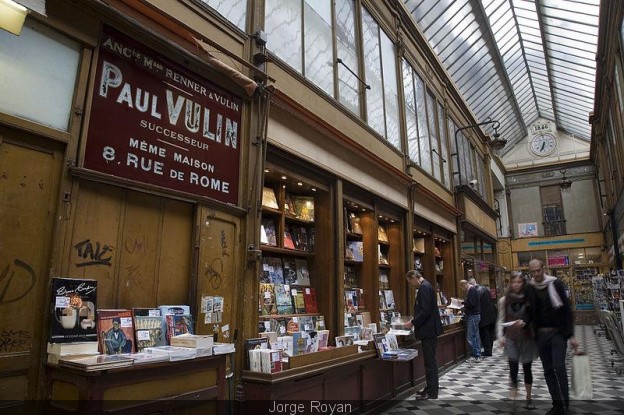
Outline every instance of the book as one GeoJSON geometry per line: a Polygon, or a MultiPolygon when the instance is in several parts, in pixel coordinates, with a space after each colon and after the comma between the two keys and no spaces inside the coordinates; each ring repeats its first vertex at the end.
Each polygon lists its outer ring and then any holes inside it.
{"type": "Polygon", "coordinates": [[[349,222],[350,228],[352,233],[361,235],[363,233],[362,230],[360,222],[361,222],[361,218],[354,213],[350,213],[349,216],[349,222]]]}
{"type": "Polygon", "coordinates": [[[294,251],[295,247],[294,242],[292,237],[292,233],[290,229],[285,229],[284,232],[284,248],[289,249],[293,249],[294,251]]]}
{"type": "Polygon", "coordinates": [[[58,278],[51,278],[51,290],[52,294],[50,312],[50,328],[49,343],[83,342],[88,341],[98,342],[98,332],[96,328],[97,281],[90,279],[58,278]]]}
{"type": "Polygon", "coordinates": [[[295,214],[297,218],[306,221],[314,221],[314,198],[305,196],[293,196],[292,201],[294,208],[295,214]]]}
{"type": "Polygon", "coordinates": [[[315,330],[319,331],[320,330],[324,330],[326,329],[324,317],[325,316],[322,315],[318,316],[312,316],[315,328],[315,330]]]}
{"type": "Polygon", "coordinates": [[[211,351],[214,343],[214,337],[211,335],[197,335],[189,333],[185,333],[171,338],[171,345],[179,347],[186,347],[200,349],[210,349],[211,351]]]}
{"type": "Polygon", "coordinates": [[[277,310],[277,314],[291,314],[295,313],[290,292],[289,285],[281,284],[274,284],[274,291],[277,310]]]}
{"type": "Polygon", "coordinates": [[[296,271],[296,284],[306,286],[310,286],[310,278],[308,266],[308,261],[305,259],[295,259],[296,271]]]}
{"type": "Polygon", "coordinates": [[[312,250],[310,250],[309,238],[308,233],[305,227],[292,227],[291,229],[293,241],[295,249],[305,251],[307,252],[312,250]]]}
{"type": "Polygon", "coordinates": [[[300,331],[304,331],[309,332],[314,331],[316,330],[314,318],[313,316],[308,316],[302,315],[304,316],[298,316],[299,323],[299,327],[300,331]]]}
{"type": "Polygon", "coordinates": [[[144,349],[144,353],[150,355],[154,355],[167,356],[170,361],[177,361],[184,360],[193,359],[197,357],[197,353],[196,349],[183,347],[172,346],[165,346],[149,347],[144,349]]]}
{"type": "Polygon", "coordinates": [[[293,341],[293,337],[291,336],[280,336],[277,338],[277,342],[276,349],[278,350],[282,350],[284,355],[289,357],[294,355],[293,341]]]}
{"type": "Polygon", "coordinates": [[[250,352],[253,350],[268,349],[269,345],[268,338],[259,337],[261,338],[254,338],[246,339],[244,343],[245,363],[245,369],[255,371],[261,371],[260,368],[261,365],[259,356],[255,356],[250,352]]]}
{"type": "Polygon", "coordinates": [[[265,338],[267,338],[269,343],[269,348],[275,348],[277,344],[277,340],[278,336],[276,331],[267,331],[259,333],[260,337],[265,338]]]}
{"type": "Polygon", "coordinates": [[[381,225],[378,225],[378,241],[381,242],[389,242],[389,241],[385,227],[381,225]]]}
{"type": "Polygon", "coordinates": [[[416,253],[420,254],[424,254],[425,252],[424,244],[425,240],[424,238],[414,238],[413,241],[413,251],[416,253]]]}
{"type": "Polygon", "coordinates": [[[283,270],[284,284],[292,285],[293,284],[297,284],[297,280],[296,261],[291,258],[283,258],[283,270]]]}
{"type": "Polygon", "coordinates": [[[299,288],[291,288],[291,294],[295,311],[295,313],[306,313],[305,300],[304,302],[303,290],[299,288]]]}
{"type": "Polygon", "coordinates": [[[307,333],[303,332],[295,332],[292,334],[293,342],[293,355],[300,355],[305,354],[307,346],[307,341],[308,337],[307,333]]]}
{"type": "Polygon", "coordinates": [[[263,257],[262,262],[263,272],[261,278],[261,282],[277,284],[283,284],[284,280],[282,260],[280,258],[272,257],[263,257]]]}
{"type": "Polygon", "coordinates": [[[269,187],[263,187],[262,198],[262,205],[273,209],[279,209],[274,189],[269,187]]]}
{"type": "Polygon", "coordinates": [[[389,263],[388,257],[387,246],[383,247],[381,246],[383,245],[378,245],[379,264],[384,265],[388,265],[389,263]]]}
{"type": "Polygon", "coordinates": [[[132,311],[128,309],[99,309],[97,312],[97,328],[99,335],[99,341],[100,351],[104,354],[125,354],[135,352],[134,329],[132,311]]]}
{"type": "Polygon", "coordinates": [[[165,337],[166,346],[168,345],[172,333],[169,329],[167,319],[167,315],[173,314],[174,315],[181,315],[183,314],[190,315],[190,307],[187,305],[161,305],[157,308],[161,311],[161,330],[165,337]]]}
{"type": "Polygon", "coordinates": [[[60,359],[74,358],[98,355],[100,354],[98,350],[98,342],[89,341],[87,342],[57,343],[47,343],[47,362],[57,364],[60,359]]]}
{"type": "Polygon", "coordinates": [[[296,213],[294,207],[294,203],[292,197],[292,195],[288,193],[287,192],[285,196],[284,211],[286,215],[296,217],[296,213]]]}
{"type": "Polygon", "coordinates": [[[263,227],[266,235],[266,243],[270,246],[277,246],[276,228],[274,220],[270,218],[263,218],[261,226],[263,227]]]}
{"type": "Polygon", "coordinates": [[[74,358],[64,358],[59,360],[59,366],[79,369],[88,372],[100,370],[105,370],[122,367],[133,366],[134,360],[126,356],[116,355],[104,355],[100,355],[74,358]]]}
{"type": "Polygon", "coordinates": [[[339,336],[335,337],[336,347],[342,347],[350,345],[353,345],[354,339],[352,336],[344,335],[346,336],[339,336]]]}
{"type": "MultiPolygon", "coordinates": [[[[393,292],[392,290],[383,290],[379,292],[383,295],[384,299],[385,309],[395,309],[395,303],[394,299],[393,292]]],[[[381,302],[380,305],[381,307],[381,302]]]]}
{"type": "Polygon", "coordinates": [[[260,243],[263,244],[268,244],[269,243],[267,234],[264,226],[262,223],[260,231],[260,243]]]}
{"type": "Polygon", "coordinates": [[[214,355],[227,354],[234,353],[235,351],[235,347],[234,343],[227,343],[215,342],[213,346],[213,353],[214,355]]]}
{"type": "Polygon", "coordinates": [[[277,314],[276,304],[274,290],[274,284],[268,283],[259,283],[259,291],[260,313],[263,315],[268,315],[277,314]]]}
{"type": "Polygon", "coordinates": [[[315,288],[311,287],[303,288],[303,293],[305,308],[305,313],[318,313],[318,306],[316,296],[316,292],[315,288]]]}
{"type": "Polygon", "coordinates": [[[353,261],[358,262],[363,262],[363,241],[349,241],[347,245],[346,252],[346,258],[353,261]]]}
{"type": "Polygon", "coordinates": [[[260,355],[261,365],[261,373],[274,373],[282,371],[282,351],[278,350],[264,349],[254,350],[255,353],[260,355]]]}
{"type": "Polygon", "coordinates": [[[142,352],[134,353],[125,356],[133,360],[133,365],[139,365],[156,363],[165,361],[169,361],[169,356],[162,354],[150,354],[142,352]]]}
{"type": "Polygon", "coordinates": [[[319,350],[327,347],[328,346],[329,334],[329,330],[319,330],[317,331],[317,335],[318,341],[317,339],[318,344],[318,348],[319,350]]]}
{"type": "Polygon", "coordinates": [[[161,346],[166,344],[165,333],[162,332],[162,319],[160,309],[156,308],[133,308],[132,311],[133,316],[137,351],[140,352],[146,347],[161,346]]]}

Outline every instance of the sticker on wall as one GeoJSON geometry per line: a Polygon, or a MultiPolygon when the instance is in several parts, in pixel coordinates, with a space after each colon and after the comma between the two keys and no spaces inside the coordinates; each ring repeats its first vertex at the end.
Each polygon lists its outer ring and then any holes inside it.
{"type": "Polygon", "coordinates": [[[223,316],[224,298],[219,296],[203,296],[201,302],[201,312],[205,313],[204,324],[210,324],[221,323],[223,316]]]}
{"type": "Polygon", "coordinates": [[[518,235],[520,238],[525,237],[537,237],[538,235],[538,230],[537,223],[533,222],[534,223],[519,223],[518,226],[518,235]]]}

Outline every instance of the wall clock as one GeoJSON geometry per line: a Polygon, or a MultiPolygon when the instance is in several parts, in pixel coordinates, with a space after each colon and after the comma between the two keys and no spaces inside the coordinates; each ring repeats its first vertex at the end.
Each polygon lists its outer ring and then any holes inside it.
{"type": "Polygon", "coordinates": [[[550,134],[540,133],[533,137],[530,143],[530,150],[536,155],[541,157],[550,155],[555,149],[557,145],[556,138],[550,134]]]}

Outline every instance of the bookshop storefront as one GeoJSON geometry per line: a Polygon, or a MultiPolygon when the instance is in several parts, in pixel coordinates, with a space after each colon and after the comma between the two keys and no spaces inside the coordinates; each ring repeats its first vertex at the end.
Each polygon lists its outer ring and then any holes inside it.
{"type": "MultiPolygon", "coordinates": [[[[57,361],[65,344],[104,338],[97,333],[108,332],[127,341],[98,346],[101,352],[137,352],[165,338],[167,328],[144,327],[143,337],[133,331],[133,309],[148,309],[152,317],[160,305],[174,305],[185,313],[186,330],[216,336],[216,341],[231,342],[240,323],[241,287],[245,268],[241,235],[245,235],[246,210],[240,207],[247,200],[240,188],[246,188],[247,148],[251,105],[245,90],[204,66],[201,59],[185,51],[168,36],[127,22],[126,18],[104,6],[86,4],[80,11],[62,1],[48,2],[48,16],[72,16],[72,21],[28,19],[20,37],[0,33],[3,50],[1,58],[15,62],[15,71],[8,74],[14,82],[0,90],[1,97],[20,96],[18,105],[0,98],[0,139],[7,197],[3,198],[5,249],[1,250],[0,257],[12,275],[23,275],[5,288],[1,321],[17,336],[11,348],[0,350],[5,365],[0,371],[4,399],[107,397],[105,384],[118,384],[122,380],[105,377],[95,386],[87,378],[53,363],[41,366],[47,350],[57,361]],[[110,319],[110,328],[99,327],[103,309],[121,310],[110,319]],[[63,285],[59,277],[81,280],[84,285],[63,285]],[[82,299],[78,292],[89,286],[89,296],[82,299]],[[47,24],[62,26],[62,33],[47,24]]],[[[202,391],[202,399],[225,398],[225,356],[218,356],[166,368],[169,388],[181,396],[190,391],[202,391]]],[[[156,400],[163,395],[162,372],[137,368],[137,372],[127,373],[127,393],[156,400]]]]}

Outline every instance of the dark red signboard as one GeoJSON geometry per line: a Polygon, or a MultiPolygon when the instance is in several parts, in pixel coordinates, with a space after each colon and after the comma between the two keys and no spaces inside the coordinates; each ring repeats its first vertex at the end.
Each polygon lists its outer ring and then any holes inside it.
{"type": "Polygon", "coordinates": [[[125,35],[109,27],[105,27],[101,35],[94,91],[83,167],[124,178],[208,197],[227,203],[238,204],[238,192],[242,100],[220,89],[208,81],[125,35]]]}

